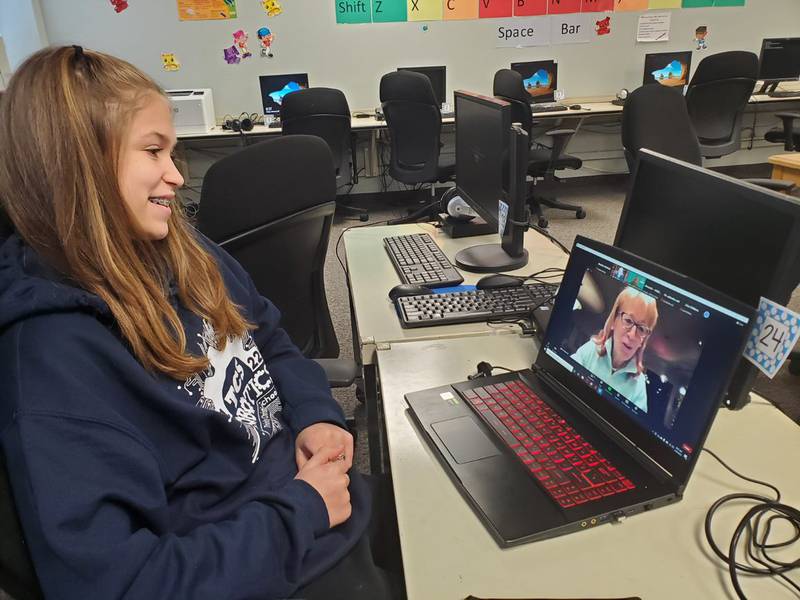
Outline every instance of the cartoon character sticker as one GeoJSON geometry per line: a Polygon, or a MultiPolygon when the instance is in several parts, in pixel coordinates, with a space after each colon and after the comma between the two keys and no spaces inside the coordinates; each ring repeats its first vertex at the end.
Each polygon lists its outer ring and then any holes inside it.
{"type": "Polygon", "coordinates": [[[125,0],[110,0],[110,2],[113,6],[116,13],[120,13],[128,8],[128,2],[125,0]]]}
{"type": "Polygon", "coordinates": [[[230,47],[223,49],[224,57],[227,64],[238,64],[241,60],[236,46],[235,44],[230,47]]]}
{"type": "Polygon", "coordinates": [[[262,0],[262,4],[269,17],[273,17],[278,15],[282,13],[282,8],[277,0],[262,0]]]}
{"type": "Polygon", "coordinates": [[[606,16],[603,20],[596,21],[595,25],[596,35],[598,36],[607,35],[611,33],[611,16],[606,16]]]}
{"type": "Polygon", "coordinates": [[[169,71],[177,71],[180,69],[181,65],[180,61],[177,58],[174,53],[161,53],[162,65],[164,70],[169,71]]]}
{"type": "Polygon", "coordinates": [[[262,27],[257,30],[257,34],[261,47],[260,55],[263,57],[273,57],[271,46],[274,40],[274,35],[269,27],[262,27]]]}
{"type": "Polygon", "coordinates": [[[241,58],[244,59],[252,56],[247,47],[247,44],[249,36],[245,31],[240,29],[233,33],[234,43],[238,50],[241,55],[241,58]]]}
{"type": "Polygon", "coordinates": [[[695,33],[696,50],[703,50],[709,48],[706,39],[708,32],[708,27],[704,25],[696,28],[695,33]]]}

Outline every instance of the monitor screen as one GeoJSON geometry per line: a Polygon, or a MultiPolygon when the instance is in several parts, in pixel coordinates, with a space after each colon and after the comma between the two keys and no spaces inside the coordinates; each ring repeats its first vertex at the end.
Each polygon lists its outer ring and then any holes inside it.
{"type": "MultiPolygon", "coordinates": [[[[796,199],[658,154],[642,150],[616,233],[614,245],[693,278],[746,304],[757,307],[761,296],[785,305],[800,279],[800,203],[796,199]]],[[[732,400],[749,391],[753,371],[744,360],[728,393],[732,400]]]]}
{"type": "Polygon", "coordinates": [[[508,161],[508,151],[510,120],[510,106],[505,102],[493,98],[457,93],[455,98],[456,126],[456,183],[463,198],[483,219],[492,224],[498,224],[498,202],[506,200],[508,161]]]}
{"type": "Polygon", "coordinates": [[[574,247],[543,344],[544,354],[567,370],[560,377],[569,387],[581,390],[581,399],[644,450],[649,445],[673,462],[687,464],[698,452],[711,412],[715,410],[732,365],[750,329],[752,311],[677,274],[654,267],[603,245],[579,238],[574,247]]]}
{"type": "Polygon", "coordinates": [[[446,66],[424,66],[422,67],[399,67],[397,71],[402,70],[410,71],[422,74],[428,77],[431,83],[437,102],[441,105],[446,102],[446,66]]]}
{"type": "Polygon", "coordinates": [[[792,80],[800,78],[800,38],[772,38],[774,39],[763,39],[760,56],[759,79],[767,81],[792,80]]]}
{"type": "Polygon", "coordinates": [[[692,51],[680,52],[653,53],[645,55],[643,85],[658,83],[662,85],[673,87],[681,87],[687,85],[689,81],[692,51]]]}
{"type": "Polygon", "coordinates": [[[554,92],[557,87],[557,63],[552,60],[511,63],[510,67],[511,69],[521,74],[525,88],[530,95],[532,102],[552,102],[554,99],[554,92]]]}
{"type": "Polygon", "coordinates": [[[309,86],[308,73],[300,73],[298,74],[272,75],[265,75],[259,77],[264,115],[279,116],[283,98],[290,93],[302,89],[307,89],[309,86]]]}

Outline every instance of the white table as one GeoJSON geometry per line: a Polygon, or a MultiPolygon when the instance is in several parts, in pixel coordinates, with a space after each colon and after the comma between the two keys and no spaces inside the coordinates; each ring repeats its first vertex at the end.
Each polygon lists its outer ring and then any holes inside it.
{"type": "MultiPolygon", "coordinates": [[[[404,393],[465,380],[480,359],[514,369],[528,368],[535,357],[536,345],[532,339],[504,336],[427,340],[395,345],[378,353],[386,429],[408,595],[409,599],[461,600],[469,595],[493,598],[606,598],[636,596],[649,600],[734,598],[725,568],[711,555],[702,532],[706,509],[719,497],[739,490],[769,495],[768,491],[734,477],[709,456],[702,453],[682,502],[629,518],[619,525],[605,525],[578,533],[503,550],[499,548],[457,490],[407,414],[404,393]]],[[[800,478],[797,474],[797,458],[800,454],[800,428],[763,399],[757,397],[741,412],[720,411],[706,445],[743,474],[771,482],[780,488],[787,503],[800,506],[800,478]]],[[[744,576],[740,578],[747,597],[774,600],[798,597],[779,583],[744,576]]],[[[727,545],[732,531],[744,510],[727,510],[715,518],[719,542],[727,545]]]]}

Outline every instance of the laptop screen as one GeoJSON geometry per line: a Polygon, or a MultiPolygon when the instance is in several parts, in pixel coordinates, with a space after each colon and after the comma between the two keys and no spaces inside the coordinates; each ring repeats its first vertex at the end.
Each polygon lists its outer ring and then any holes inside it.
{"type": "Polygon", "coordinates": [[[713,411],[717,409],[725,383],[741,351],[744,337],[750,327],[749,313],[737,303],[712,292],[713,300],[687,288],[708,290],[682,276],[659,268],[658,275],[634,264],[649,264],[622,251],[601,245],[607,252],[590,247],[587,242],[576,242],[542,347],[545,354],[567,371],[558,378],[578,392],[582,400],[643,449],[647,446],[660,446],[660,455],[665,449],[686,463],[692,459],[704,437],[713,411]],[[631,257],[626,261],[610,255],[631,257]]]}

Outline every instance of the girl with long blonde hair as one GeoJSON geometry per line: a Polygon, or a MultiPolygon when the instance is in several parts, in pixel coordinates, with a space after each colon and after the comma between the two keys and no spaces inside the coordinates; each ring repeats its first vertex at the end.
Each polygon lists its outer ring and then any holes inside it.
{"type": "Polygon", "coordinates": [[[280,327],[278,310],[257,293],[249,277],[229,255],[200,235],[185,220],[177,192],[184,182],[171,157],[176,141],[170,105],[163,91],[147,76],[125,61],[74,46],[41,50],[20,66],[0,100],[0,208],[10,229],[0,235],[0,440],[24,534],[44,595],[68,598],[284,598],[299,590],[305,597],[354,598],[383,596],[387,581],[378,567],[361,560],[356,577],[342,571],[355,555],[364,558],[371,492],[352,469],[353,442],[321,367],[303,357],[280,327]]]}

